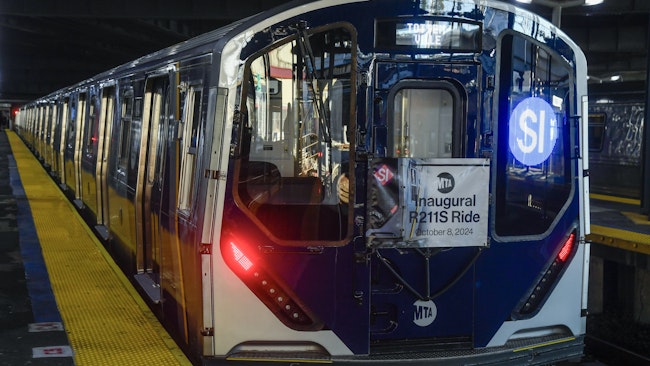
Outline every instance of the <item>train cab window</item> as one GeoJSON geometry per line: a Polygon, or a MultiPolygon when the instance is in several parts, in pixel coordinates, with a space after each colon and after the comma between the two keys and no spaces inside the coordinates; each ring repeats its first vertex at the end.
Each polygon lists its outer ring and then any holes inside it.
{"type": "Polygon", "coordinates": [[[241,155],[237,164],[235,194],[239,205],[259,226],[277,240],[288,245],[305,245],[309,242],[341,243],[351,232],[351,201],[348,187],[352,187],[349,161],[350,147],[346,131],[351,130],[354,64],[353,52],[357,48],[351,31],[344,27],[331,27],[298,34],[249,61],[246,70],[248,82],[244,90],[245,108],[242,112],[245,117],[242,128],[241,155]]]}
{"type": "Polygon", "coordinates": [[[562,57],[549,51],[532,39],[517,35],[506,35],[499,44],[502,63],[500,68],[499,113],[497,167],[495,218],[496,233],[501,236],[539,235],[550,229],[556,217],[567,203],[571,195],[572,165],[570,143],[572,135],[570,117],[575,112],[572,108],[573,92],[570,67],[562,57]]]}
{"type": "Polygon", "coordinates": [[[390,132],[393,136],[389,144],[390,157],[434,158],[446,158],[457,157],[460,152],[460,142],[454,140],[454,127],[459,124],[454,122],[459,114],[457,110],[460,98],[454,87],[446,82],[424,83],[405,82],[408,87],[398,87],[392,98],[393,102],[391,114],[389,106],[389,112],[392,116],[390,132]]]}
{"type": "Polygon", "coordinates": [[[191,87],[185,96],[183,104],[183,112],[181,128],[181,166],[179,184],[178,208],[182,211],[190,210],[194,194],[194,178],[195,174],[197,157],[196,157],[199,134],[199,128],[201,117],[201,99],[202,93],[200,88],[196,87],[191,87]]]}
{"type": "Polygon", "coordinates": [[[602,113],[598,113],[596,114],[589,114],[588,125],[589,151],[600,152],[603,148],[606,126],[606,114],[602,113]]]}
{"type": "Polygon", "coordinates": [[[123,92],[121,97],[122,103],[121,102],[120,133],[120,137],[118,145],[119,149],[118,150],[119,154],[118,159],[118,168],[124,172],[127,168],[129,159],[131,127],[134,105],[134,99],[133,90],[129,88],[123,92]]]}

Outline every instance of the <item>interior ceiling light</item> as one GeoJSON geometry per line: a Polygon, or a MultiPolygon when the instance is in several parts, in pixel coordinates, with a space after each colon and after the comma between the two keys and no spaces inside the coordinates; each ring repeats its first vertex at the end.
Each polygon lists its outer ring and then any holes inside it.
{"type": "Polygon", "coordinates": [[[532,0],[516,0],[517,2],[522,3],[532,3],[532,0]]]}
{"type": "Polygon", "coordinates": [[[587,6],[591,6],[600,4],[604,2],[604,0],[585,0],[585,5],[587,6]]]}

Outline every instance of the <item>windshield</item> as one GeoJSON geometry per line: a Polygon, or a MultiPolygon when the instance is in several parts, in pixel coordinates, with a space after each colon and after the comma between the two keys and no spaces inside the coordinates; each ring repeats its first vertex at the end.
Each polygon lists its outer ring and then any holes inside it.
{"type": "Polygon", "coordinates": [[[242,139],[243,152],[239,164],[237,192],[240,204],[267,231],[279,240],[323,241],[341,240],[348,235],[349,197],[349,163],[350,142],[347,136],[351,118],[351,110],[352,40],[350,33],[346,28],[331,28],[326,30],[305,35],[300,30],[299,35],[256,57],[248,64],[245,111],[246,119],[242,139]]]}

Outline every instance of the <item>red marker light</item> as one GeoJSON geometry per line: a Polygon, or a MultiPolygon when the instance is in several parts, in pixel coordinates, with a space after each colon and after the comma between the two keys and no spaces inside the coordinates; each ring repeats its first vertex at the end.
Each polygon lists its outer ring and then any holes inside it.
{"type": "Polygon", "coordinates": [[[558,259],[564,263],[567,259],[572,250],[575,240],[575,233],[572,233],[566,241],[558,254],[558,259]]]}
{"type": "Polygon", "coordinates": [[[233,252],[233,256],[236,262],[246,271],[248,271],[253,265],[249,258],[245,256],[241,250],[232,242],[230,242],[230,246],[231,246],[233,252]]]}

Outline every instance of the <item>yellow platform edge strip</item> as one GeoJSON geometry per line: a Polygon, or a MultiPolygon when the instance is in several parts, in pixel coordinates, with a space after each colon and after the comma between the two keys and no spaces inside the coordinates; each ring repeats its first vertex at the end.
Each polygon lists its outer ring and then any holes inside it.
{"type": "Polygon", "coordinates": [[[650,254],[650,235],[638,233],[591,224],[591,232],[586,239],[591,242],[614,247],[630,251],[646,254],[650,254]]]}
{"type": "Polygon", "coordinates": [[[8,136],[24,189],[29,202],[55,297],[73,350],[76,365],[128,365],[133,364],[154,365],[192,365],[154,315],[87,225],[83,221],[73,206],[14,132],[6,131],[8,136]],[[98,276],[102,281],[91,280],[98,276]]]}
{"type": "Polygon", "coordinates": [[[590,193],[589,195],[590,199],[594,199],[598,200],[614,202],[629,204],[639,206],[640,204],[640,200],[636,199],[620,197],[606,195],[600,194],[590,193]]]}

